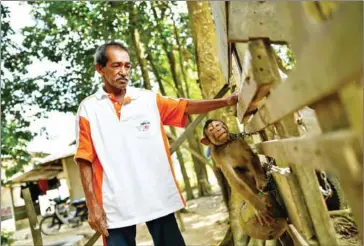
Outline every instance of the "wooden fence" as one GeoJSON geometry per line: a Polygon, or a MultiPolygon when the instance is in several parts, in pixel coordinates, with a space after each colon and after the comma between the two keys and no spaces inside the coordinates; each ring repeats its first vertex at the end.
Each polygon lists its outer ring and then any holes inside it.
{"type": "Polygon", "coordinates": [[[363,2],[286,2],[264,1],[245,2],[241,1],[223,2],[210,1],[217,35],[220,65],[231,87],[239,91],[238,118],[244,125],[245,132],[259,134],[261,140],[254,143],[259,154],[273,158],[277,166],[290,167],[292,173],[286,176],[273,175],[289,215],[289,232],[296,245],[338,245],[333,226],[321,192],[315,170],[324,170],[338,177],[352,211],[360,233],[363,229],[362,194],[362,84],[363,2]],[[289,44],[296,59],[296,65],[285,81],[281,78],[279,70],[281,64],[272,46],[276,44],[289,44]],[[297,112],[308,106],[314,110],[321,133],[301,135],[295,116],[297,112]]]}

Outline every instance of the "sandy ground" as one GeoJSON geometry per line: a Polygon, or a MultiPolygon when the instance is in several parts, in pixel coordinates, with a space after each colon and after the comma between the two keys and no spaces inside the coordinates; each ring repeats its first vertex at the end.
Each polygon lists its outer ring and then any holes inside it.
{"type": "MultiPolygon", "coordinates": [[[[192,200],[187,202],[187,213],[181,213],[185,228],[183,232],[183,236],[187,245],[216,245],[223,237],[228,227],[228,214],[221,195],[213,195],[192,200]]],[[[84,235],[87,237],[91,236],[93,233],[86,222],[80,228],[68,228],[67,226],[63,226],[58,234],[50,236],[43,236],[44,245],[85,245],[85,240],[80,241],[79,243],[61,244],[59,243],[78,239],[76,235],[84,235]]],[[[144,223],[137,226],[137,245],[153,245],[151,237],[145,224],[144,223]]],[[[20,245],[24,246],[29,245],[33,245],[30,231],[28,228],[16,232],[13,237],[18,240],[12,245],[20,245]]],[[[102,245],[102,241],[100,238],[95,245],[102,245]]],[[[79,240],[82,237],[78,237],[79,240]]]]}
{"type": "MultiPolygon", "coordinates": [[[[185,229],[182,233],[186,243],[189,246],[215,245],[222,240],[228,227],[228,214],[221,195],[213,195],[192,200],[187,202],[187,213],[181,213],[182,218],[184,223],[185,229]]],[[[43,236],[44,245],[53,246],[73,246],[84,245],[93,234],[93,230],[90,229],[86,222],[80,228],[70,228],[64,225],[58,234],[51,236],[43,236]],[[72,240],[77,241],[79,243],[72,242],[72,240]]],[[[137,245],[143,245],[148,246],[153,244],[151,237],[145,224],[137,224],[137,245]]],[[[30,230],[28,228],[16,232],[14,235],[16,241],[13,245],[25,246],[29,245],[33,245],[30,230]]],[[[341,235],[337,233],[339,246],[359,246],[360,242],[357,235],[350,234],[345,233],[341,235]]],[[[356,230],[350,222],[344,225],[339,228],[345,232],[356,230]]],[[[102,245],[102,239],[100,238],[95,245],[102,245]]],[[[339,221],[333,219],[334,224],[339,221]]]]}

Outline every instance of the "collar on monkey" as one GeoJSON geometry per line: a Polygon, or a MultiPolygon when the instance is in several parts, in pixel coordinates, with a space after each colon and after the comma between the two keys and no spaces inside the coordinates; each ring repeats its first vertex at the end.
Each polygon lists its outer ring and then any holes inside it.
{"type": "Polygon", "coordinates": [[[233,141],[237,140],[246,136],[249,136],[253,134],[251,133],[246,133],[240,132],[242,133],[230,133],[228,140],[224,143],[219,145],[215,145],[215,144],[213,145],[218,148],[223,148],[227,145],[233,141]]]}

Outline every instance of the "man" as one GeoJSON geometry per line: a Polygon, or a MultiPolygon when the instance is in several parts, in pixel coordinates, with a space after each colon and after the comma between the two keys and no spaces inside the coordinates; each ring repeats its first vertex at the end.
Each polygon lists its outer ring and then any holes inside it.
{"type": "Polygon", "coordinates": [[[136,225],[145,221],[156,246],[177,245],[185,245],[174,216],[174,212],[184,207],[185,203],[177,185],[172,166],[167,138],[162,125],[169,125],[184,128],[187,114],[196,114],[205,113],[219,108],[236,104],[238,99],[235,94],[224,99],[206,100],[193,100],[181,99],[177,100],[161,96],[151,91],[139,89],[128,86],[131,67],[128,49],[121,43],[112,41],[104,44],[97,48],[95,55],[95,68],[102,78],[105,84],[94,94],[81,101],[77,115],[77,151],[74,159],[79,165],[82,183],[89,211],[89,225],[95,230],[103,234],[104,238],[104,244],[121,246],[128,245],[135,245],[136,225]]]}

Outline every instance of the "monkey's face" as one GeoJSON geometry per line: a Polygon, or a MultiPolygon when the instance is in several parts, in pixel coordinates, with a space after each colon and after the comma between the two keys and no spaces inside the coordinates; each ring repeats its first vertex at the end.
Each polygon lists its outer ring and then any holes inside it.
{"type": "Polygon", "coordinates": [[[215,145],[219,145],[223,144],[227,142],[229,138],[229,132],[227,127],[223,122],[219,121],[212,121],[208,126],[206,130],[206,133],[211,143],[215,145]]]}

